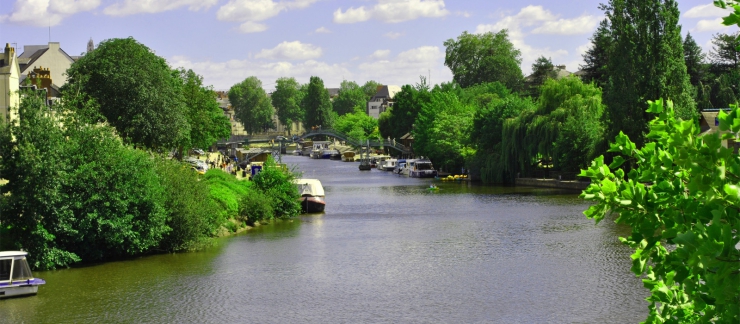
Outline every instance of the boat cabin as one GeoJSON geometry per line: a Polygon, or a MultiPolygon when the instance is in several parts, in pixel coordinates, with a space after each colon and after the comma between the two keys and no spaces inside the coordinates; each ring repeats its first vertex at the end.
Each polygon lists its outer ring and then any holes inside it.
{"type": "Polygon", "coordinates": [[[19,251],[4,251],[0,253],[0,298],[15,296],[28,295],[36,294],[38,290],[38,285],[45,284],[44,279],[34,278],[26,259],[27,252],[19,251]]]}

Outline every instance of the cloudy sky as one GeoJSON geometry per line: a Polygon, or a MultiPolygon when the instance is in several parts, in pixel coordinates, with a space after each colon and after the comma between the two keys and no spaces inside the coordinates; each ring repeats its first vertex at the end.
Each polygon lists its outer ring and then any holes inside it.
{"type": "MultiPolygon", "coordinates": [[[[508,28],[512,42],[522,51],[522,70],[528,74],[535,59],[543,54],[573,73],[582,62],[581,54],[590,46],[589,39],[604,14],[597,6],[607,0],[512,1],[490,0],[246,0],[16,0],[0,0],[0,42],[19,46],[46,44],[49,40],[58,42],[69,55],[80,55],[91,37],[95,43],[112,38],[133,37],[166,59],[174,67],[191,68],[217,89],[225,89],[253,74],[261,79],[265,88],[271,91],[277,78],[287,76],[304,83],[313,75],[321,76],[327,87],[338,87],[341,80],[352,80],[361,84],[368,80],[397,85],[417,83],[420,75],[429,76],[433,84],[451,80],[451,74],[444,64],[444,41],[458,36],[464,31],[479,33],[508,28]]],[[[737,31],[720,24],[723,11],[712,6],[710,0],[680,0],[679,5],[684,36],[689,31],[705,50],[711,49],[710,39],[714,33],[737,31]]]]}

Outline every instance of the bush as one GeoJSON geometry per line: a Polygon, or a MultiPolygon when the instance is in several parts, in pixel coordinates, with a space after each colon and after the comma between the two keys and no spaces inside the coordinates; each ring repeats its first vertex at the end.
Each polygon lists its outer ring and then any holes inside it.
{"type": "Polygon", "coordinates": [[[255,176],[253,180],[255,187],[263,193],[270,202],[276,218],[288,218],[297,216],[301,212],[301,207],[298,200],[299,194],[296,187],[291,181],[296,177],[293,173],[280,167],[271,158],[265,162],[265,166],[260,173],[255,176]]]}
{"type": "Polygon", "coordinates": [[[239,220],[245,222],[250,225],[253,225],[257,222],[274,219],[275,213],[271,203],[266,195],[254,189],[250,194],[244,196],[240,201],[239,220]]]}

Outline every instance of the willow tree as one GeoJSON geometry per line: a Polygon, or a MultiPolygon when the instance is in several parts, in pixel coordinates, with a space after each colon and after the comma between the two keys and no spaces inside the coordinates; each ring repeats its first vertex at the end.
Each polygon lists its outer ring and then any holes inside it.
{"type": "Polygon", "coordinates": [[[601,90],[592,84],[585,84],[576,77],[567,77],[560,80],[547,80],[541,89],[541,94],[535,109],[522,111],[519,116],[505,121],[503,127],[503,152],[505,160],[512,161],[505,167],[510,171],[515,170],[529,172],[539,165],[551,165],[561,171],[576,171],[586,166],[589,161],[599,153],[597,149],[603,136],[602,116],[605,108],[601,101],[601,90]]]}
{"type": "Polygon", "coordinates": [[[680,13],[675,0],[610,0],[607,5],[602,6],[610,23],[610,33],[614,40],[607,68],[609,79],[604,91],[604,102],[608,108],[609,134],[610,139],[622,131],[640,145],[644,142],[644,135],[647,131],[650,117],[646,111],[645,98],[665,98],[673,100],[676,110],[676,115],[685,119],[692,119],[696,114],[695,103],[691,96],[691,86],[685,63],[681,33],[681,28],[678,23],[680,13]]]}

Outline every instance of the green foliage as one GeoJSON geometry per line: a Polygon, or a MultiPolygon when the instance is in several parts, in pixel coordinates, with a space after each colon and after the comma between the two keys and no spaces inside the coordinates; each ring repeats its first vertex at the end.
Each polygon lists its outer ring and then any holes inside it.
{"type": "Polygon", "coordinates": [[[680,28],[678,24],[679,14],[677,3],[673,0],[611,0],[603,7],[610,22],[610,33],[614,41],[607,66],[609,81],[604,90],[604,102],[608,108],[609,136],[615,136],[618,132],[623,131],[639,144],[643,143],[650,116],[646,113],[645,98],[669,98],[675,101],[677,116],[686,119],[693,119],[697,114],[692,96],[692,90],[685,64],[680,28]]]}
{"type": "Polygon", "coordinates": [[[112,39],[101,42],[95,50],[75,61],[67,72],[68,78],[67,88],[72,88],[95,100],[100,105],[95,109],[81,110],[90,106],[71,107],[87,118],[96,118],[90,121],[106,121],[115,128],[124,141],[149,148],[172,148],[190,138],[190,125],[186,117],[186,108],[179,96],[176,80],[165,60],[155,55],[150,49],[132,38],[112,39]]]}
{"type": "Polygon", "coordinates": [[[424,104],[429,102],[430,97],[430,93],[428,89],[424,87],[414,87],[410,85],[404,85],[394,98],[395,104],[379,117],[379,125],[380,133],[383,138],[389,137],[399,139],[407,133],[411,132],[418,115],[424,104]]]}
{"type": "Polygon", "coordinates": [[[360,111],[353,113],[349,113],[339,117],[337,119],[334,123],[334,129],[349,135],[354,138],[361,140],[368,139],[378,128],[379,121],[369,116],[364,111],[360,111]]]}
{"type": "Polygon", "coordinates": [[[441,91],[433,91],[429,103],[424,104],[416,121],[416,127],[413,132],[415,141],[414,148],[416,154],[429,157],[437,167],[447,170],[459,170],[464,164],[465,159],[475,154],[475,150],[471,146],[469,142],[469,134],[473,123],[474,107],[461,102],[455,94],[441,91]]]}
{"type": "Polygon", "coordinates": [[[296,187],[292,181],[296,177],[293,173],[277,165],[272,158],[268,158],[264,165],[262,171],[253,178],[254,186],[266,196],[270,202],[275,218],[289,218],[297,216],[301,211],[301,207],[298,200],[299,194],[296,187]]]}
{"type": "Polygon", "coordinates": [[[268,196],[261,191],[253,190],[250,194],[243,196],[239,202],[239,215],[238,219],[250,225],[253,225],[258,222],[267,221],[274,219],[275,212],[268,196]]]}
{"type": "Polygon", "coordinates": [[[512,89],[518,89],[523,79],[521,68],[521,52],[515,48],[509,39],[508,31],[504,29],[496,33],[489,32],[481,34],[470,34],[464,31],[456,40],[449,39],[443,43],[446,48],[445,64],[452,72],[454,81],[464,88],[480,83],[498,81],[512,89]]]}
{"type": "Polygon", "coordinates": [[[648,323],[735,323],[740,322],[740,254],[737,247],[740,240],[740,196],[737,183],[740,179],[740,160],[732,148],[722,147],[722,140],[734,138],[740,130],[740,120],[737,107],[728,114],[720,112],[720,130],[729,132],[721,137],[716,133],[699,136],[699,126],[691,120],[685,121],[676,117],[672,102],[658,101],[649,103],[648,113],[659,115],[650,124],[647,143],[640,148],[626,135],[620,132],[608,151],[617,154],[610,165],[605,165],[603,156],[594,160],[588,169],[582,170],[581,175],[591,179],[591,184],[580,197],[597,202],[583,213],[598,223],[610,211],[618,216],[614,222],[631,226],[631,235],[619,240],[634,249],[632,270],[650,291],[648,323]],[[627,174],[620,166],[631,166],[627,174]]]}
{"type": "Polygon", "coordinates": [[[591,46],[582,56],[584,60],[585,64],[579,67],[584,73],[582,79],[586,82],[593,82],[600,87],[604,87],[608,82],[608,72],[607,67],[609,60],[609,56],[613,46],[614,41],[610,32],[609,19],[603,19],[600,23],[598,27],[591,38],[591,46]]]}
{"type": "Polygon", "coordinates": [[[377,92],[377,87],[381,85],[381,84],[375,81],[371,80],[368,80],[362,87],[363,92],[364,92],[366,97],[366,101],[369,101],[377,92]]]}
{"type": "Polygon", "coordinates": [[[312,76],[306,90],[305,95],[301,103],[301,107],[305,110],[304,128],[309,129],[314,126],[321,126],[325,128],[331,128],[333,123],[332,106],[328,92],[324,86],[323,80],[317,76],[312,76]]]}
{"type": "Polygon", "coordinates": [[[528,77],[527,84],[529,88],[530,95],[535,98],[539,96],[539,87],[542,86],[547,79],[552,79],[556,77],[557,73],[551,59],[540,56],[535,61],[532,66],[532,74],[528,77]]]}
{"type": "Polygon", "coordinates": [[[175,160],[157,159],[155,169],[164,189],[164,208],[167,214],[167,224],[172,230],[164,236],[160,243],[160,249],[167,251],[174,251],[193,250],[209,242],[210,238],[226,220],[221,213],[215,200],[211,199],[209,186],[206,181],[200,181],[198,174],[190,171],[190,168],[175,160]]]}
{"type": "Polygon", "coordinates": [[[332,103],[334,111],[340,116],[355,112],[365,113],[367,102],[367,96],[361,87],[354,82],[350,81],[342,81],[340,87],[338,96],[332,103]]]}
{"type": "Polygon", "coordinates": [[[204,86],[202,81],[202,77],[191,70],[178,69],[174,71],[176,80],[180,80],[179,88],[185,108],[185,115],[190,126],[190,134],[180,146],[187,148],[205,148],[209,147],[222,138],[228,138],[231,132],[231,124],[216,101],[216,95],[212,88],[204,86]]]}
{"type": "Polygon", "coordinates": [[[304,94],[301,90],[301,87],[295,78],[282,77],[276,81],[276,89],[271,96],[272,104],[275,108],[280,123],[287,126],[294,122],[302,121],[304,117],[304,112],[300,104],[304,94]]]}
{"type": "Polygon", "coordinates": [[[210,191],[211,198],[218,204],[220,212],[219,219],[234,219],[238,218],[240,207],[239,201],[245,196],[249,195],[255,191],[252,187],[252,182],[246,181],[240,181],[231,175],[219,169],[209,169],[205,174],[203,179],[207,184],[210,191]]]}
{"type": "Polygon", "coordinates": [[[717,74],[740,70],[740,50],[737,49],[740,45],[740,41],[738,37],[740,33],[736,33],[732,34],[726,34],[720,33],[715,35],[712,40],[713,47],[709,54],[709,58],[712,64],[712,71],[717,74]]]}
{"type": "Polygon", "coordinates": [[[601,101],[601,91],[594,84],[584,84],[578,77],[567,77],[560,80],[547,80],[541,89],[541,95],[534,110],[523,110],[516,118],[505,120],[503,127],[503,158],[507,163],[504,168],[512,172],[516,170],[526,174],[542,161],[549,165],[551,159],[557,169],[564,171],[575,171],[584,166],[596,155],[603,134],[602,117],[605,109],[601,101]]]}
{"type": "Polygon", "coordinates": [[[262,87],[261,81],[255,75],[247,78],[243,81],[231,87],[228,94],[229,100],[235,112],[235,118],[242,123],[246,132],[253,134],[256,132],[263,131],[273,126],[272,121],[274,110],[270,100],[262,87]]]}
{"type": "Polygon", "coordinates": [[[689,32],[683,43],[684,55],[684,59],[691,84],[696,87],[700,84],[701,80],[704,79],[705,72],[706,74],[704,60],[706,55],[702,51],[701,47],[697,44],[689,32]]]}

